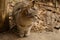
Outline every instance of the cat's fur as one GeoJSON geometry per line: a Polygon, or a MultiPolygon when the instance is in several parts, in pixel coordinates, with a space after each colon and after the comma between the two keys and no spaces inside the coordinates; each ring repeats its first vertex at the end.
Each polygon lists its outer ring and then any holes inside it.
{"type": "Polygon", "coordinates": [[[14,6],[12,14],[13,18],[14,21],[17,26],[17,27],[19,31],[20,37],[28,36],[29,35],[34,22],[35,22],[37,14],[37,10],[33,7],[35,6],[31,6],[31,4],[27,5],[26,3],[18,3],[14,6]]]}

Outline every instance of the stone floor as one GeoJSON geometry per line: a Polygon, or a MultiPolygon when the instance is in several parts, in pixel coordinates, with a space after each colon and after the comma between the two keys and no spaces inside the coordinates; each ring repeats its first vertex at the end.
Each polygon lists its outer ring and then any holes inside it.
{"type": "Polygon", "coordinates": [[[21,38],[20,38],[13,33],[0,33],[0,40],[60,40],[60,32],[46,32],[40,33],[32,32],[30,36],[29,37],[21,38]]]}

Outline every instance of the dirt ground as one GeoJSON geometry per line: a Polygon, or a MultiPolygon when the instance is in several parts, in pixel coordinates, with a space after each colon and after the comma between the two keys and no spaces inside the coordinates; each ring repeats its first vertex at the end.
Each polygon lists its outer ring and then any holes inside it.
{"type": "Polygon", "coordinates": [[[13,33],[0,33],[0,40],[60,40],[60,32],[41,32],[43,33],[32,32],[30,36],[28,37],[20,38],[13,33]]]}

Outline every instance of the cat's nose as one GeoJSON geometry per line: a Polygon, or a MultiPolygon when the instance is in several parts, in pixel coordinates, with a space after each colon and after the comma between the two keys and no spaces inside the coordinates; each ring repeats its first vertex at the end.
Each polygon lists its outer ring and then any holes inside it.
{"type": "Polygon", "coordinates": [[[28,17],[31,18],[33,17],[33,14],[31,13],[29,13],[25,15],[28,17]]]}
{"type": "Polygon", "coordinates": [[[33,14],[31,13],[27,14],[30,16],[33,14]]]}
{"type": "Polygon", "coordinates": [[[34,16],[37,17],[36,13],[34,16]]]}

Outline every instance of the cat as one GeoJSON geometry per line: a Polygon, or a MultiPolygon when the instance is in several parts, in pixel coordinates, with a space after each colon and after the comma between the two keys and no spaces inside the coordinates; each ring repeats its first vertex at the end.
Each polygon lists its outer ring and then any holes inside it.
{"type": "Polygon", "coordinates": [[[30,32],[34,22],[36,21],[37,12],[39,12],[34,8],[35,7],[31,5],[33,4],[29,5],[31,4],[26,5],[28,4],[21,2],[18,3],[17,2],[13,9],[12,14],[13,19],[16,25],[17,25],[17,29],[19,30],[19,33],[18,33],[20,37],[29,36],[30,34],[30,32]]]}

